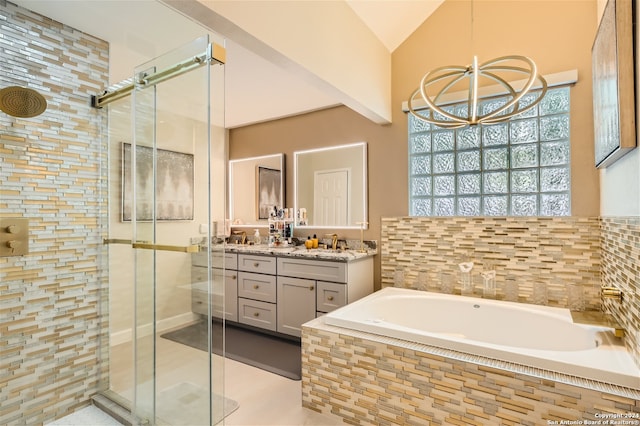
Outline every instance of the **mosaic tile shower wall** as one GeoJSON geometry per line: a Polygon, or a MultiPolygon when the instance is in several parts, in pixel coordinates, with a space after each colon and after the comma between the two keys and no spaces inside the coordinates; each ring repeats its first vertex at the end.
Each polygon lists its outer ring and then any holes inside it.
{"type": "Polygon", "coordinates": [[[107,338],[108,326],[104,300],[106,280],[101,267],[103,221],[106,217],[106,170],[101,169],[106,151],[100,135],[106,134],[106,123],[101,112],[89,106],[90,95],[101,92],[108,83],[108,43],[3,0],[0,0],[0,86],[26,85],[44,94],[49,108],[40,116],[26,119],[14,118],[0,112],[0,216],[29,218],[29,255],[0,258],[0,425],[44,424],[88,404],[90,396],[96,393],[101,382],[107,380],[106,363],[100,364],[108,348],[100,344],[101,338],[107,338]]]}
{"type": "Polygon", "coordinates": [[[535,282],[546,283],[548,306],[568,306],[568,289],[571,284],[581,288],[586,309],[600,309],[600,231],[598,218],[561,217],[438,217],[432,218],[402,217],[382,219],[381,241],[381,267],[382,287],[394,285],[438,292],[442,290],[443,274],[452,276],[455,285],[454,292],[460,295],[460,287],[457,283],[459,272],[458,264],[467,261],[475,262],[472,274],[475,296],[482,297],[483,284],[480,274],[486,264],[492,264],[496,271],[496,298],[505,299],[505,284],[508,279],[518,284],[518,301],[523,302],[531,301],[535,282]]]}
{"type": "Polygon", "coordinates": [[[604,286],[611,286],[621,289],[623,293],[622,301],[611,299],[603,299],[604,310],[613,314],[626,330],[625,343],[635,358],[636,364],[640,366],[640,217],[623,218],[611,217],[605,217],[601,219],[602,235],[602,282],[604,286]]]}

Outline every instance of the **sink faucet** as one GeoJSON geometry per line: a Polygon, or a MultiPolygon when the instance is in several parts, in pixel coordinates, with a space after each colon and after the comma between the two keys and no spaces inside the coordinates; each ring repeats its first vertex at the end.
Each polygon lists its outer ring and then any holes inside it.
{"type": "Polygon", "coordinates": [[[615,299],[619,301],[622,301],[622,291],[619,289],[615,287],[611,286],[606,286],[601,288],[601,294],[603,298],[611,298],[615,299]]]}
{"type": "Polygon", "coordinates": [[[329,248],[329,244],[325,242],[329,239],[331,239],[331,246],[330,246],[332,250],[337,250],[338,248],[338,236],[336,233],[330,234],[326,233],[328,234],[324,234],[324,238],[323,240],[325,243],[326,248],[329,248]]]}
{"type": "Polygon", "coordinates": [[[241,234],[241,243],[242,245],[246,244],[246,242],[247,236],[246,231],[242,231],[241,234]]]}

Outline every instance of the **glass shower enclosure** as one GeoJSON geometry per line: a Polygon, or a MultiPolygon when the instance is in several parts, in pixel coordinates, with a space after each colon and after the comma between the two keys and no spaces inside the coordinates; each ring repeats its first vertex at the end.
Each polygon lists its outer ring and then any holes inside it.
{"type": "Polygon", "coordinates": [[[139,66],[134,70],[132,79],[114,87],[94,103],[103,101],[108,112],[108,174],[109,226],[105,241],[109,288],[109,379],[107,395],[129,409],[141,424],[194,425],[217,425],[236,406],[224,396],[224,358],[212,351],[212,343],[222,341],[222,329],[212,330],[211,302],[194,309],[194,304],[203,302],[193,294],[205,295],[207,301],[224,296],[224,285],[220,276],[212,274],[212,267],[223,268],[222,256],[210,255],[217,250],[211,239],[216,237],[213,224],[224,218],[226,146],[224,122],[224,49],[205,36],[139,66]]]}

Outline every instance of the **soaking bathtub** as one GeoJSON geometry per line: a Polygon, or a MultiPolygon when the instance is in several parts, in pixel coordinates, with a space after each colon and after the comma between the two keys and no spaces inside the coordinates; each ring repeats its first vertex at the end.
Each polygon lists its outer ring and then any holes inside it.
{"type": "Polygon", "coordinates": [[[617,339],[609,328],[574,323],[568,309],[468,297],[389,287],[381,290],[326,315],[321,319],[325,324],[445,349],[572,376],[640,390],[640,371],[627,351],[621,339],[617,339]]]}

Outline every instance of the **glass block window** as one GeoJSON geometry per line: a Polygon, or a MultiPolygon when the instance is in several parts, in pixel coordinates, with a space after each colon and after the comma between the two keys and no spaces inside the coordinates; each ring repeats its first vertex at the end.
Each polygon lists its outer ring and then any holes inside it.
{"type": "MultiPolygon", "coordinates": [[[[441,129],[409,115],[409,174],[410,216],[567,216],[571,214],[570,195],[570,109],[569,87],[556,87],[548,90],[544,98],[536,107],[504,123],[476,126],[453,130],[441,129]]],[[[479,106],[482,113],[493,110],[505,102],[505,98],[484,98],[479,106]]],[[[466,103],[449,105],[446,109],[466,108],[466,103]]]]}

